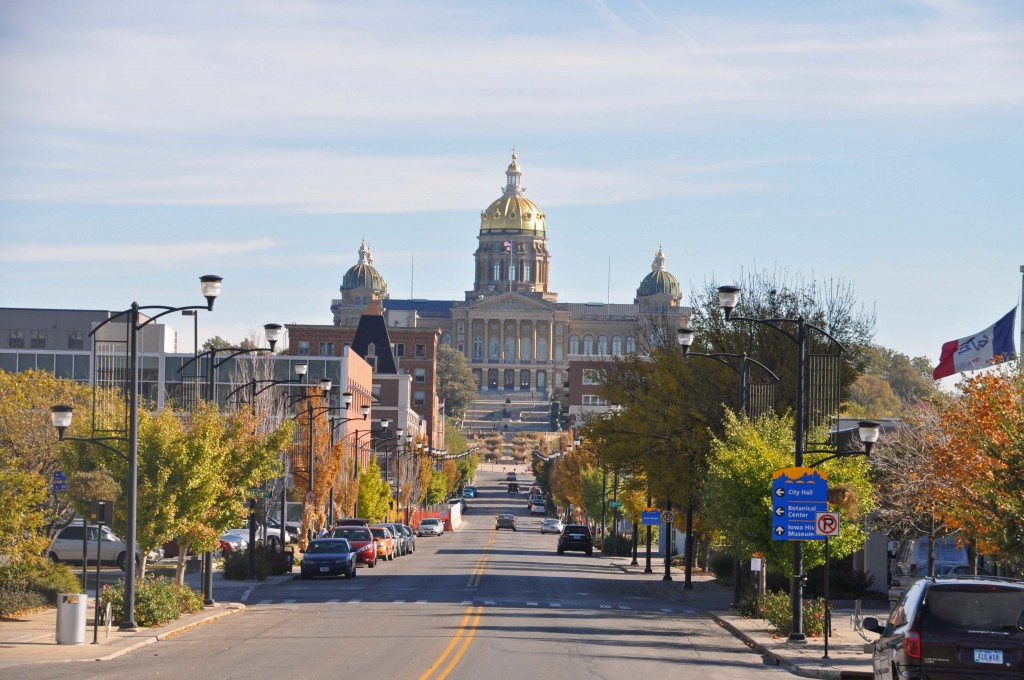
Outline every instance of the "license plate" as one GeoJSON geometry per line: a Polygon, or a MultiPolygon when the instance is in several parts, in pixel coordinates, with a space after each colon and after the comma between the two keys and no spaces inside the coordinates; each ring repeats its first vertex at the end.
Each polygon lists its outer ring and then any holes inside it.
{"type": "Polygon", "coordinates": [[[320,569],[321,572],[327,572],[329,571],[329,567],[325,566],[320,567],[320,569]]]}
{"type": "Polygon", "coordinates": [[[974,649],[974,660],[976,663],[995,664],[1003,664],[1003,652],[1000,650],[994,650],[974,649]]]}

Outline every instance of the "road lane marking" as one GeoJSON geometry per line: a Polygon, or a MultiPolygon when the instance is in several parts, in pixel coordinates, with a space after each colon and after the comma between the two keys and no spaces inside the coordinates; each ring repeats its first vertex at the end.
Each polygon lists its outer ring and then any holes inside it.
{"type": "Polygon", "coordinates": [[[554,607],[559,608],[562,606],[561,603],[549,603],[551,607],[554,607]]]}
{"type": "Polygon", "coordinates": [[[331,604],[338,603],[341,601],[338,599],[330,599],[332,600],[328,600],[327,603],[331,604]]]}
{"type": "Polygon", "coordinates": [[[632,609],[628,606],[619,606],[618,609],[621,610],[629,610],[632,609]]]}
{"type": "Polygon", "coordinates": [[[292,604],[296,603],[296,600],[294,599],[287,599],[283,601],[283,604],[292,604]]]}
{"type": "Polygon", "coordinates": [[[527,607],[528,606],[538,606],[538,603],[536,602],[531,602],[530,601],[526,602],[527,607]]]}
{"type": "Polygon", "coordinates": [[[428,600],[416,600],[416,604],[427,604],[428,602],[428,600]]]}
{"type": "Polygon", "coordinates": [[[266,599],[259,602],[257,603],[260,605],[266,605],[270,604],[274,601],[270,599],[266,599]]]}
{"type": "Polygon", "coordinates": [[[496,602],[492,600],[487,600],[483,603],[486,605],[492,606],[496,604],[496,602]]]}
{"type": "Polygon", "coordinates": [[[602,604],[600,607],[602,609],[610,609],[612,608],[611,605],[607,605],[602,604]]]}
{"type": "Polygon", "coordinates": [[[247,591],[246,589],[240,599],[241,602],[246,602],[249,596],[252,592],[254,588],[248,588],[247,591]]]}
{"type": "Polygon", "coordinates": [[[666,613],[671,613],[672,611],[672,610],[667,608],[663,608],[662,607],[661,612],[666,613]]]}
{"type": "MultiPolygon", "coordinates": [[[[465,633],[467,624],[470,621],[475,609],[480,609],[469,606],[467,609],[453,637],[441,654],[428,668],[424,673],[419,676],[418,680],[427,680],[445,661],[459,642],[462,637],[465,633]]],[[[444,676],[438,676],[439,678],[444,676]]]]}
{"type": "Polygon", "coordinates": [[[445,680],[465,654],[476,632],[477,627],[483,611],[482,607],[477,607],[475,616],[465,636],[463,643],[456,654],[438,677],[438,680],[445,680]]]}
{"type": "Polygon", "coordinates": [[[354,604],[360,603],[364,600],[361,599],[353,599],[348,602],[354,604]]]}

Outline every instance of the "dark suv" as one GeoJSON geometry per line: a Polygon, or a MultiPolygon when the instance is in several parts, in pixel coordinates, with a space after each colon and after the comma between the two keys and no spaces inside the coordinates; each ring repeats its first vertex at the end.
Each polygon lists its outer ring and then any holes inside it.
{"type": "Polygon", "coordinates": [[[874,617],[864,618],[864,629],[880,634],[881,638],[874,643],[873,658],[874,678],[887,680],[918,679],[938,680],[973,678],[1024,678],[1024,581],[991,577],[974,577],[958,576],[950,578],[929,577],[914,583],[896,604],[884,628],[874,617]]]}
{"type": "Polygon", "coordinates": [[[575,551],[584,551],[588,556],[593,554],[593,538],[590,529],[586,525],[570,524],[565,526],[558,539],[557,554],[563,554],[566,550],[575,551]]]}

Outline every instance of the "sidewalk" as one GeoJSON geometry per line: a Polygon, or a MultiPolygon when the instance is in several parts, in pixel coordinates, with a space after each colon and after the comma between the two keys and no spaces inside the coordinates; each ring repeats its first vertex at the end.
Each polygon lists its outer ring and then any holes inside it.
{"type": "MultiPolygon", "coordinates": [[[[746,618],[729,609],[732,599],[732,591],[717,585],[712,575],[693,573],[692,578],[692,590],[683,590],[684,574],[681,569],[672,569],[672,582],[663,581],[664,561],[652,562],[653,574],[643,574],[645,559],[642,554],[638,559],[640,566],[630,566],[630,558],[599,558],[610,560],[614,566],[629,574],[648,580],[651,590],[668,599],[681,603],[711,618],[765,659],[768,664],[780,666],[801,677],[843,680],[858,678],[872,679],[870,643],[876,636],[866,632],[854,630],[852,624],[852,610],[836,609],[834,603],[832,613],[832,630],[829,641],[829,659],[824,659],[824,638],[809,638],[807,644],[789,644],[785,638],[776,637],[768,630],[766,621],[746,618]]],[[[887,606],[884,612],[872,610],[867,614],[884,618],[888,612],[887,606]]]]}
{"type": "MultiPolygon", "coordinates": [[[[16,619],[0,621],[0,670],[24,664],[54,662],[109,660],[123,655],[162,639],[168,638],[195,627],[205,625],[224,617],[244,611],[246,605],[238,603],[219,603],[194,614],[185,615],[160,627],[140,628],[133,632],[123,632],[113,625],[108,635],[106,627],[100,626],[97,643],[93,645],[94,629],[92,624],[93,602],[91,597],[84,645],[58,645],[56,641],[56,608],[21,616],[16,619]]],[[[294,578],[294,574],[284,574],[250,585],[257,587],[294,578]]]]}

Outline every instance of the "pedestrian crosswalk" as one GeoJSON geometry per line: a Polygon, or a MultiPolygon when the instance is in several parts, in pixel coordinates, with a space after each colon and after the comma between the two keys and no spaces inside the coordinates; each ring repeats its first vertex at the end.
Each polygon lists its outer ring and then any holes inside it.
{"type": "MultiPolygon", "coordinates": [[[[687,607],[670,608],[666,607],[658,607],[652,602],[650,606],[636,605],[631,606],[609,603],[593,602],[585,600],[561,601],[550,601],[505,599],[465,600],[458,601],[421,599],[411,600],[403,598],[382,598],[368,600],[364,598],[317,600],[310,597],[309,602],[343,605],[408,605],[457,604],[461,606],[476,605],[501,608],[572,609],[578,610],[582,609],[627,612],[634,612],[638,614],[650,613],[679,614],[690,616],[701,615],[699,610],[687,607]]],[[[254,606],[293,605],[304,601],[291,598],[289,599],[262,599],[249,605],[254,606]]]]}

